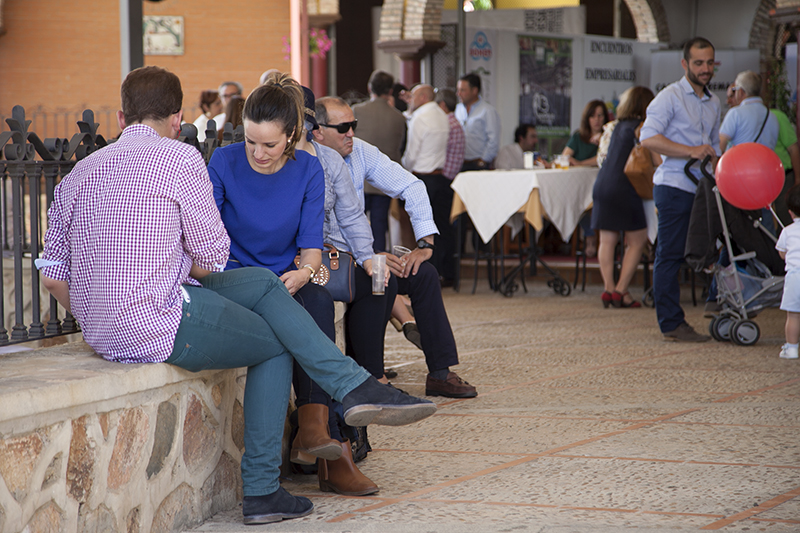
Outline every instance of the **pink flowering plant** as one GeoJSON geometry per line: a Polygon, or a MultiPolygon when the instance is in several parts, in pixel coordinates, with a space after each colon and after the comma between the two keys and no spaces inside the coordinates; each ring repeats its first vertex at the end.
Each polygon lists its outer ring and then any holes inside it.
{"type": "MultiPolygon", "coordinates": [[[[313,57],[322,59],[326,57],[327,53],[332,48],[332,42],[324,29],[312,28],[309,32],[309,48],[310,56],[313,57]]],[[[289,37],[283,36],[282,41],[283,45],[284,59],[289,61],[291,50],[291,42],[289,37]]]]}

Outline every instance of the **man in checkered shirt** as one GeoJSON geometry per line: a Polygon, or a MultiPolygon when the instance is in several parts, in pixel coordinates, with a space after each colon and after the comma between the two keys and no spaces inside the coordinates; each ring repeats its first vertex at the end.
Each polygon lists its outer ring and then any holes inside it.
{"type": "Polygon", "coordinates": [[[122,111],[117,112],[122,133],[117,142],[80,161],[57,187],[50,210],[43,257],[37,260],[45,286],[79,321],[86,341],[104,359],[126,363],[168,363],[194,372],[209,369],[248,367],[244,399],[245,449],[241,464],[244,497],[243,506],[244,523],[257,524],[304,516],[314,507],[308,498],[294,497],[280,487],[281,441],[290,388],[293,357],[327,393],[343,403],[346,423],[355,426],[377,423],[400,425],[427,417],[437,409],[433,403],[406,395],[381,384],[337,349],[289,294],[281,280],[265,268],[244,268],[222,273],[231,244],[214,202],[212,187],[203,159],[195,148],[175,140],[181,127],[183,93],[177,76],[156,66],[133,70],[122,83],[122,111]]]}

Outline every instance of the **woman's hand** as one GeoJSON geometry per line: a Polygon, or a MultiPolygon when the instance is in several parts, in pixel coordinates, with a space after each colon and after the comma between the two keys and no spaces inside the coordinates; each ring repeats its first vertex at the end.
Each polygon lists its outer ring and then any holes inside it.
{"type": "Polygon", "coordinates": [[[295,270],[286,272],[279,278],[284,284],[291,295],[293,296],[304,286],[310,281],[311,275],[311,271],[307,268],[302,268],[299,270],[295,270]]]}

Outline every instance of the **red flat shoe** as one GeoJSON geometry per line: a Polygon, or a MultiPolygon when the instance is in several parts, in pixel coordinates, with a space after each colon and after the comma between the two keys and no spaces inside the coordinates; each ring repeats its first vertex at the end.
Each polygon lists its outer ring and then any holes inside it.
{"type": "Polygon", "coordinates": [[[608,308],[613,302],[612,303],[613,299],[612,293],[606,291],[601,294],[601,298],[603,305],[604,308],[608,308]]]}
{"type": "Polygon", "coordinates": [[[618,291],[614,291],[611,296],[612,298],[612,304],[617,308],[641,308],[641,302],[640,302],[631,298],[632,302],[626,303],[624,299],[626,295],[630,297],[630,294],[627,290],[623,293],[619,293],[618,291]]]}

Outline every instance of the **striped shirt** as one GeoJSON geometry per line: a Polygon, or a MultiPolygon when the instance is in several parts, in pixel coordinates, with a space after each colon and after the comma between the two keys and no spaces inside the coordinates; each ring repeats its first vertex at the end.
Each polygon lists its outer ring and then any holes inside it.
{"type": "Polygon", "coordinates": [[[211,183],[203,160],[195,148],[172,139],[162,138],[150,126],[135,124],[125,128],[118,141],[80,161],[55,189],[55,197],[48,211],[49,222],[42,259],[55,263],[41,268],[42,274],[52,279],[68,282],[71,310],[81,327],[86,343],[107,360],[129,363],[162,362],[170,356],[182,313],[181,284],[200,285],[188,275],[193,264],[210,271],[221,271],[228,258],[230,242],[214,202],[211,183]]]}
{"type": "MultiPolygon", "coordinates": [[[[385,194],[393,198],[399,198],[405,201],[405,208],[410,217],[416,239],[439,233],[433,220],[432,209],[425,184],[381,152],[374,146],[358,138],[353,138],[353,152],[344,159],[350,173],[360,202],[360,208],[364,210],[364,185],[366,181],[385,194]]],[[[329,234],[338,242],[344,242],[345,240],[334,218],[329,234]]]]}

